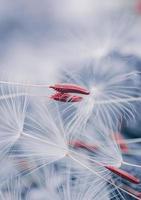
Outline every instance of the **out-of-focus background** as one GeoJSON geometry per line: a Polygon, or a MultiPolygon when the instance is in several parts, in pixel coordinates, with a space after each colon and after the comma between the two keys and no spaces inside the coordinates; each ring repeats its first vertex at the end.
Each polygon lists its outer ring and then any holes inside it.
{"type": "Polygon", "coordinates": [[[124,54],[133,55],[140,57],[141,53],[140,41],[141,41],[141,0],[104,0],[57,0],[59,1],[51,0],[20,0],[11,1],[9,0],[0,0],[0,69],[2,78],[9,75],[13,78],[25,80],[32,80],[47,81],[47,79],[53,80],[54,76],[54,69],[64,66],[70,58],[76,59],[87,52],[83,49],[90,43],[88,47],[92,53],[99,55],[102,46],[108,43],[107,47],[104,51],[118,50],[124,54]]]}

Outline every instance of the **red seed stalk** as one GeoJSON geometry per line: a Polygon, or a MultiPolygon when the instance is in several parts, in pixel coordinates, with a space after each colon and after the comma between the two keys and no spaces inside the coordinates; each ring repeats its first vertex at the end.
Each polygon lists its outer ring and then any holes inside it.
{"type": "Polygon", "coordinates": [[[90,93],[88,90],[80,86],[71,84],[56,84],[53,86],[48,87],[51,88],[61,93],[76,93],[80,94],[89,95],[90,93]]]}
{"type": "Polygon", "coordinates": [[[120,169],[113,166],[105,166],[105,168],[106,168],[117,175],[135,184],[139,184],[140,182],[140,180],[134,176],[125,171],[120,169]]]}
{"type": "MultiPolygon", "coordinates": [[[[49,87],[59,92],[51,96],[51,99],[53,99],[57,101],[66,102],[78,102],[82,100],[83,98],[78,96],[74,96],[67,93],[76,93],[80,94],[89,95],[90,93],[88,90],[82,87],[76,85],[68,84],[57,84],[53,86],[51,86],[49,87]]],[[[123,170],[115,167],[113,166],[105,166],[105,168],[106,168],[117,175],[135,184],[139,184],[140,182],[140,180],[134,176],[123,170]]],[[[128,147],[124,141],[123,136],[122,138],[121,134],[117,134],[113,136],[113,138],[116,142],[120,144],[120,148],[125,152],[129,151],[128,150],[128,147]]],[[[96,146],[88,145],[81,141],[76,141],[70,144],[71,145],[78,148],[85,148],[89,150],[92,150],[97,148],[96,146]]],[[[132,193],[135,193],[135,191],[132,191],[132,193]]]]}
{"type": "MultiPolygon", "coordinates": [[[[85,142],[81,141],[76,140],[78,141],[73,141],[70,145],[76,148],[86,148],[88,150],[95,150],[99,147],[96,145],[86,144],[85,142]]],[[[124,148],[128,146],[126,144],[122,145],[124,146],[120,145],[120,148],[123,153],[127,152],[127,148],[124,148]]],[[[117,144],[121,144],[122,141],[119,140],[115,142],[117,142],[117,144]]]]}
{"type": "Polygon", "coordinates": [[[59,92],[55,94],[50,97],[51,99],[62,102],[80,102],[83,98],[79,96],[73,96],[69,94],[63,93],[62,93],[59,92]]]}
{"type": "Polygon", "coordinates": [[[76,148],[84,148],[88,150],[95,150],[98,148],[96,147],[98,146],[94,145],[87,144],[82,141],[74,141],[73,143],[72,141],[70,145],[76,148]]]}
{"type": "Polygon", "coordinates": [[[123,135],[122,137],[121,133],[116,133],[112,135],[112,138],[117,142],[115,143],[119,144],[120,148],[121,149],[123,153],[127,153],[129,149],[128,150],[128,146],[124,140],[123,135]]]}

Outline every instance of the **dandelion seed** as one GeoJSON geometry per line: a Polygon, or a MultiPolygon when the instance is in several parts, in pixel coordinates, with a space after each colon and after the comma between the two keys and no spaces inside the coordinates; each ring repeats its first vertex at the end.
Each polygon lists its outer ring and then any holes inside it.
{"type": "Polygon", "coordinates": [[[0,144],[0,148],[1,154],[0,152],[1,159],[6,156],[9,152],[9,151],[19,138],[20,138],[22,130],[23,130],[25,118],[28,106],[29,106],[29,98],[25,95],[19,95],[20,93],[25,94],[26,92],[25,88],[21,87],[14,87],[7,85],[1,85],[0,88],[0,93],[1,97],[0,104],[0,114],[1,112],[0,119],[0,137],[1,139],[0,144]],[[4,98],[7,97],[8,95],[8,98],[4,98]],[[11,95],[14,94],[14,96],[11,95]]]}
{"type": "Polygon", "coordinates": [[[130,174],[126,172],[125,171],[120,169],[113,166],[106,166],[106,168],[119,176],[120,176],[125,179],[133,183],[138,184],[140,183],[140,180],[134,176],[133,176],[130,174]]]}
{"type": "Polygon", "coordinates": [[[91,93],[89,91],[84,88],[77,85],[69,84],[64,84],[66,83],[62,84],[57,84],[53,86],[51,86],[49,87],[59,92],[64,93],[76,93],[81,94],[88,95],[91,93]]]}
{"type": "MultiPolygon", "coordinates": [[[[61,81],[81,85],[86,88],[90,91],[89,95],[83,97],[83,101],[78,104],[68,108],[67,111],[74,112],[74,118],[69,120],[71,125],[74,121],[82,127],[85,128],[88,121],[93,119],[93,123],[99,123],[109,127],[109,128],[114,129],[118,126],[120,119],[123,118],[127,120],[131,120],[131,119],[135,120],[135,116],[136,110],[134,104],[141,101],[140,92],[140,85],[136,82],[139,75],[140,77],[140,73],[136,71],[127,71],[122,70],[117,66],[119,61],[115,60],[113,58],[109,59],[103,58],[97,63],[92,60],[85,67],[84,64],[81,68],[75,69],[71,66],[72,67],[71,71],[64,72],[64,76],[63,76],[61,81]]],[[[120,61],[119,65],[121,65],[120,61]]]]}
{"type": "Polygon", "coordinates": [[[78,96],[74,96],[67,93],[59,93],[59,92],[55,94],[50,97],[51,99],[62,102],[80,102],[83,98],[78,96]]]}
{"type": "MultiPolygon", "coordinates": [[[[123,170],[120,169],[113,166],[105,166],[106,168],[114,173],[119,176],[133,183],[138,184],[140,183],[140,180],[134,176],[132,176],[132,175],[128,173],[123,170]]],[[[77,148],[84,148],[90,151],[94,151],[97,150],[98,147],[97,147],[93,145],[94,146],[90,145],[92,146],[85,144],[86,143],[79,141],[75,141],[77,142],[73,142],[72,145],[73,146],[77,148]]],[[[101,164],[102,166],[102,163],[101,164]]]]}
{"type": "Polygon", "coordinates": [[[91,145],[87,144],[82,141],[77,141],[79,140],[75,141],[72,141],[70,145],[74,147],[75,148],[83,148],[94,151],[95,150],[98,148],[96,145],[91,145]]]}

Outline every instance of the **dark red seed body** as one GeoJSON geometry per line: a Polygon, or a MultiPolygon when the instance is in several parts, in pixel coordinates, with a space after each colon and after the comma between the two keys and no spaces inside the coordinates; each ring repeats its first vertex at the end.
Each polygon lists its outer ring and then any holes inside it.
{"type": "Polygon", "coordinates": [[[107,169],[119,176],[133,183],[138,184],[140,183],[140,180],[134,176],[125,171],[120,169],[113,166],[105,166],[107,169]]]}
{"type": "MultiPolygon", "coordinates": [[[[70,144],[70,145],[76,148],[84,148],[88,150],[94,150],[98,149],[98,146],[96,145],[92,145],[85,143],[81,141],[75,141],[70,144]]],[[[120,148],[123,153],[127,152],[127,148],[123,147],[120,145],[120,148]]],[[[120,144],[120,141],[119,142],[120,144]]]]}
{"type": "Polygon", "coordinates": [[[81,141],[74,141],[73,143],[72,141],[70,145],[76,148],[84,148],[88,150],[96,150],[97,148],[97,147],[93,145],[89,145],[81,141]]]}
{"type": "Polygon", "coordinates": [[[51,88],[61,93],[76,93],[80,94],[89,95],[90,93],[88,90],[80,86],[71,84],[56,84],[53,86],[48,87],[51,88]]]}
{"type": "Polygon", "coordinates": [[[113,135],[112,136],[114,140],[115,140],[118,145],[119,143],[120,149],[121,149],[123,153],[127,153],[129,149],[128,150],[128,146],[124,140],[123,135],[122,137],[121,133],[117,133],[113,135]]]}
{"type": "Polygon", "coordinates": [[[73,96],[69,94],[61,93],[60,94],[59,92],[55,94],[50,97],[51,99],[62,102],[79,102],[84,98],[77,96],[73,96]]]}

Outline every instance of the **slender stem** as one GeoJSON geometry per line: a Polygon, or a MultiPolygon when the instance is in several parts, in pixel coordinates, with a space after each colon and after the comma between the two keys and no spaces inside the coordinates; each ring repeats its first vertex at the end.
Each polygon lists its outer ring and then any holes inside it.
{"type": "Polygon", "coordinates": [[[43,97],[48,98],[48,96],[43,95],[45,96],[41,95],[37,95],[29,93],[14,93],[12,94],[4,95],[0,96],[0,100],[10,99],[11,98],[23,96],[36,97],[43,97]]]}
{"type": "Polygon", "coordinates": [[[141,168],[141,165],[134,164],[123,161],[122,164],[124,164],[128,166],[133,166],[134,167],[141,168]]]}
{"type": "Polygon", "coordinates": [[[24,132],[23,132],[20,134],[26,137],[28,137],[32,139],[37,140],[40,142],[42,142],[55,147],[63,150],[67,150],[67,148],[60,147],[60,146],[54,143],[50,142],[47,141],[32,135],[30,135],[24,132]]]}
{"type": "Polygon", "coordinates": [[[107,100],[99,101],[95,101],[95,104],[101,105],[110,104],[114,104],[123,103],[137,101],[141,101],[141,97],[130,97],[130,98],[116,99],[107,100]]]}
{"type": "Polygon", "coordinates": [[[46,88],[50,86],[46,84],[39,84],[25,83],[14,82],[8,81],[0,81],[0,85],[1,83],[4,84],[14,85],[21,86],[34,87],[40,87],[41,88],[45,87],[46,88]]]}

